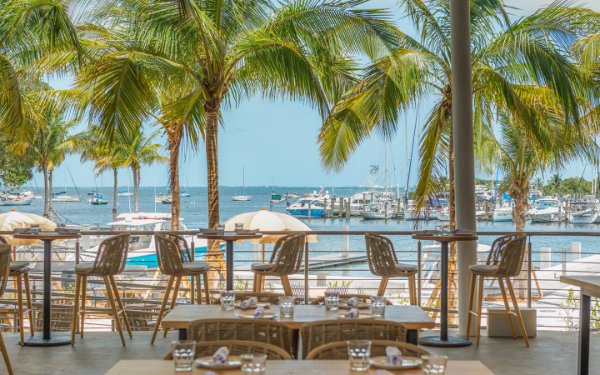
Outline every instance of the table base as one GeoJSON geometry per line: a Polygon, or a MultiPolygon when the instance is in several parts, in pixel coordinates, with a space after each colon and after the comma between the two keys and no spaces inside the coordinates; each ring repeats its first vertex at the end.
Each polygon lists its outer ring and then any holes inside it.
{"type": "Polygon", "coordinates": [[[24,345],[27,346],[52,346],[69,345],[71,344],[71,340],[70,336],[58,336],[52,337],[48,339],[45,339],[41,337],[36,336],[25,340],[24,345]]]}
{"type": "Polygon", "coordinates": [[[428,337],[423,337],[419,339],[419,344],[424,346],[445,347],[459,347],[468,346],[472,344],[472,340],[457,336],[448,336],[448,340],[443,340],[438,336],[426,336],[428,337]]]}

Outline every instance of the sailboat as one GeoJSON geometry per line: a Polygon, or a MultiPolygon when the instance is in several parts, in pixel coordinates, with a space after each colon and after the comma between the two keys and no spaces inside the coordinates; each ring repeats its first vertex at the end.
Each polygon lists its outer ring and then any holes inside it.
{"type": "Polygon", "coordinates": [[[232,197],[232,201],[250,201],[252,200],[252,196],[245,193],[245,171],[243,167],[242,173],[242,177],[243,185],[242,183],[243,189],[243,193],[240,195],[233,195],[232,197]]]}

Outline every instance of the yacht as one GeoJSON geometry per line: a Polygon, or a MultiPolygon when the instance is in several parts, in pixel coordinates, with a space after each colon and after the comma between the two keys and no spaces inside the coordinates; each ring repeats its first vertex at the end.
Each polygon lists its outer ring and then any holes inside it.
{"type": "Polygon", "coordinates": [[[555,198],[541,198],[536,201],[533,208],[528,213],[530,217],[532,222],[547,223],[562,222],[566,220],[566,216],[564,208],[562,203],[559,199],[555,198]]]}
{"type": "Polygon", "coordinates": [[[33,196],[25,195],[24,194],[11,192],[12,193],[8,193],[0,195],[0,206],[26,206],[31,205],[32,200],[34,199],[33,196]]]}
{"type": "Polygon", "coordinates": [[[362,216],[365,220],[385,220],[393,218],[394,214],[393,209],[388,201],[384,203],[371,203],[367,205],[364,209],[362,216]]]}
{"type": "Polygon", "coordinates": [[[513,210],[512,206],[504,206],[500,207],[496,207],[493,211],[492,216],[492,221],[495,222],[512,222],[513,220],[513,210]]]}
{"type": "Polygon", "coordinates": [[[311,218],[320,218],[324,217],[325,211],[325,205],[323,199],[314,198],[309,196],[301,198],[292,204],[286,209],[289,214],[296,217],[311,218]]]}
{"type": "Polygon", "coordinates": [[[417,212],[415,212],[415,205],[413,201],[409,201],[405,209],[404,207],[404,219],[408,221],[423,220],[433,219],[428,215],[427,208],[423,207],[417,212]]]}

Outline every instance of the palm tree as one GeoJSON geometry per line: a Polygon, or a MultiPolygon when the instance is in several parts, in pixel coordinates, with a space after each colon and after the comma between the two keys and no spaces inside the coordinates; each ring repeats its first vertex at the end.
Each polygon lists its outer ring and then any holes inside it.
{"type": "MultiPolygon", "coordinates": [[[[223,107],[260,93],[270,98],[287,98],[306,101],[326,116],[329,107],[353,82],[354,65],[348,56],[350,52],[364,51],[373,59],[396,42],[387,11],[358,8],[364,0],[296,0],[273,2],[268,0],[242,1],[229,0],[221,1],[177,0],[154,2],[125,0],[120,3],[128,12],[111,13],[112,23],[119,24],[120,39],[112,39],[105,50],[79,79],[80,85],[92,94],[91,102],[92,112],[106,132],[115,135],[150,118],[166,127],[171,155],[171,187],[178,190],[176,160],[184,129],[195,129],[187,133],[190,140],[195,141],[191,134],[199,134],[204,138],[207,164],[208,192],[208,225],[213,228],[219,223],[218,132],[223,107]]],[[[220,259],[219,247],[212,244],[209,259],[220,259]]]]}

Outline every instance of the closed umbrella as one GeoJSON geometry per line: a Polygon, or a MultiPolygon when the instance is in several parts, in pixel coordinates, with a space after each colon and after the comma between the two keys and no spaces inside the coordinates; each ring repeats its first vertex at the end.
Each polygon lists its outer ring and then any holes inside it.
{"type": "MultiPolygon", "coordinates": [[[[11,212],[0,214],[0,231],[12,231],[15,229],[24,228],[28,228],[34,225],[39,225],[41,231],[52,231],[56,229],[57,224],[50,220],[35,214],[12,211],[11,212]]],[[[14,238],[11,236],[3,236],[6,241],[11,245],[15,246],[18,245],[29,245],[39,243],[39,240],[19,239],[14,238]]]]}

